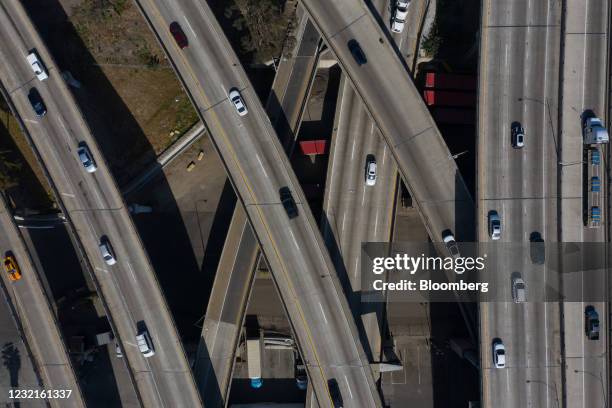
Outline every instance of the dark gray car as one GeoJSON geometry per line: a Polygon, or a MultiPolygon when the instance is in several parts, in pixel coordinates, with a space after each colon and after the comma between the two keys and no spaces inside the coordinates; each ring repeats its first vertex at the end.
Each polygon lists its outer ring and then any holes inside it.
{"type": "Polygon", "coordinates": [[[282,187],[279,191],[280,200],[284,207],[287,214],[290,219],[292,219],[298,216],[298,210],[295,201],[292,196],[290,189],[287,187],[282,187]]]}
{"type": "Polygon", "coordinates": [[[47,112],[46,107],[39,92],[38,92],[36,88],[31,88],[28,94],[28,98],[36,115],[39,117],[43,117],[47,112]]]}

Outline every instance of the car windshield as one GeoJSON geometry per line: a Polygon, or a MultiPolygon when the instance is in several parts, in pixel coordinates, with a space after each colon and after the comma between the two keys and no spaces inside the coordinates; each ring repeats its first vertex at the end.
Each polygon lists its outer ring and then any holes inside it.
{"type": "Polygon", "coordinates": [[[84,151],[81,151],[80,153],[80,157],[82,161],[85,165],[88,165],[90,163],[90,159],[88,154],[84,151]]]}

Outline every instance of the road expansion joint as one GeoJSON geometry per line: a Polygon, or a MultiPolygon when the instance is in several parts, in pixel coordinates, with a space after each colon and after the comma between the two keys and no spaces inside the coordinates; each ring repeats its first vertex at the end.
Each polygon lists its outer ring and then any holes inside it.
{"type": "Polygon", "coordinates": [[[367,15],[366,14],[365,12],[359,16],[355,19],[328,37],[330,39],[332,39],[341,33],[349,28],[367,15]]]}

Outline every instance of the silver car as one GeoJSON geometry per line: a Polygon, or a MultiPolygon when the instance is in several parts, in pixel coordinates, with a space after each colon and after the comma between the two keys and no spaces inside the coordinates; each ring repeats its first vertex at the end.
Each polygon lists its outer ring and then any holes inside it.
{"type": "Polygon", "coordinates": [[[99,245],[99,249],[101,254],[104,261],[107,265],[113,265],[116,263],[116,259],[112,248],[108,239],[103,238],[100,243],[99,245]]]}
{"type": "Polygon", "coordinates": [[[524,279],[521,278],[520,275],[518,275],[512,278],[512,297],[514,303],[524,303],[526,300],[526,288],[524,279]]]}
{"type": "Polygon", "coordinates": [[[500,215],[494,210],[489,212],[488,221],[488,227],[490,238],[493,240],[499,240],[501,237],[502,227],[501,222],[500,215]]]}
{"type": "Polygon", "coordinates": [[[245,116],[248,112],[247,108],[239,91],[235,88],[231,89],[228,95],[229,99],[235,107],[237,111],[240,116],[245,116]]]}
{"type": "Polygon", "coordinates": [[[85,142],[81,142],[78,147],[77,152],[79,158],[82,164],[87,172],[92,173],[97,170],[97,166],[90,151],[85,142]]]}

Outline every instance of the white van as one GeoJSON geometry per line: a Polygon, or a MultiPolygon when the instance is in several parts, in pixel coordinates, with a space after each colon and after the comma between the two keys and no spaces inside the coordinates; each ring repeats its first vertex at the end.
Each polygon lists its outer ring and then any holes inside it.
{"type": "Polygon", "coordinates": [[[35,51],[33,51],[28,54],[26,58],[32,69],[39,81],[43,81],[47,79],[48,75],[46,70],[35,51]]]}
{"type": "Polygon", "coordinates": [[[155,354],[152,341],[150,335],[146,329],[140,332],[136,337],[137,343],[140,351],[144,357],[149,358],[155,354]]]}

